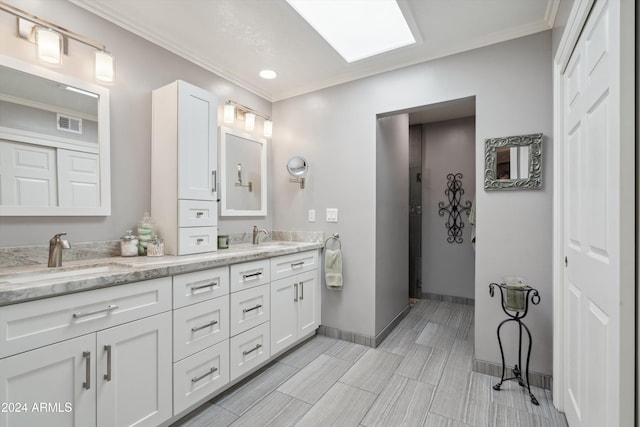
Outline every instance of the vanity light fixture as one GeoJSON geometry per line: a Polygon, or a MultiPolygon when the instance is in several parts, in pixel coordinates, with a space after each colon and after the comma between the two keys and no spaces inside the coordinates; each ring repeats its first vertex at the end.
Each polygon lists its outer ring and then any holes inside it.
{"type": "Polygon", "coordinates": [[[95,60],[95,79],[105,82],[114,82],[114,60],[111,54],[107,52],[105,46],[95,41],[31,14],[4,2],[0,1],[0,10],[4,11],[17,17],[18,36],[36,44],[37,55],[40,60],[51,64],[61,64],[62,53],[68,54],[68,40],[71,39],[96,49],[95,60]]]}
{"type": "Polygon", "coordinates": [[[231,124],[237,119],[245,121],[245,130],[250,131],[254,131],[256,117],[260,117],[264,120],[263,125],[263,136],[271,139],[273,130],[273,124],[270,117],[259,113],[252,109],[236,102],[231,100],[225,102],[223,117],[224,122],[231,124]]]}

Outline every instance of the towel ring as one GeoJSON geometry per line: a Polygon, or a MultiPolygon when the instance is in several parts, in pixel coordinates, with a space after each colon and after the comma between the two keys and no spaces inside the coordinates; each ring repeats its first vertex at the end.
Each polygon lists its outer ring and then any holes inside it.
{"type": "Polygon", "coordinates": [[[339,234],[337,233],[336,233],[332,235],[332,236],[325,240],[325,248],[327,248],[327,244],[331,241],[336,241],[338,245],[338,249],[341,249],[341,242],[339,238],[339,234]]]}

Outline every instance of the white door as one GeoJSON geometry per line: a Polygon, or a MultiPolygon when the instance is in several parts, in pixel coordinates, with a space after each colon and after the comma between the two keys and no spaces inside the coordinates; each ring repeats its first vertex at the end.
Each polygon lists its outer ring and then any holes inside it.
{"type": "Polygon", "coordinates": [[[171,313],[167,312],[108,329],[97,333],[97,414],[98,426],[120,427],[129,426],[156,426],[172,416],[172,408],[171,313]]]}
{"type": "Polygon", "coordinates": [[[315,330],[319,324],[319,305],[317,304],[319,296],[318,293],[319,289],[318,280],[318,271],[316,270],[310,272],[301,274],[297,276],[299,292],[298,305],[298,337],[301,337],[315,330]]]}
{"type": "Polygon", "coordinates": [[[633,265],[623,262],[634,252],[633,237],[634,193],[624,178],[633,180],[633,156],[628,155],[634,144],[625,131],[625,108],[633,108],[621,92],[621,13],[620,0],[598,0],[594,5],[562,77],[563,96],[564,192],[564,243],[566,265],[564,287],[564,368],[565,372],[564,403],[569,426],[612,426],[633,425],[633,351],[633,325],[633,265]]]}
{"type": "Polygon", "coordinates": [[[0,427],[25,427],[40,426],[57,427],[80,426],[95,426],[96,422],[95,339],[94,333],[76,338],[23,353],[0,360],[0,405],[7,405],[0,408],[0,427]]]}
{"type": "Polygon", "coordinates": [[[213,94],[179,80],[178,95],[179,101],[178,116],[178,176],[179,198],[197,200],[215,200],[217,196],[216,186],[217,152],[217,100],[213,94]]]}
{"type": "Polygon", "coordinates": [[[57,154],[59,206],[64,207],[81,207],[94,208],[100,206],[99,158],[98,154],[86,153],[72,150],[58,149],[57,154]]]}
{"type": "Polygon", "coordinates": [[[271,328],[271,356],[283,350],[292,344],[297,340],[297,317],[298,293],[296,276],[293,276],[271,282],[271,328]]]}
{"type": "Polygon", "coordinates": [[[47,206],[57,206],[56,161],[55,149],[50,147],[4,141],[0,141],[0,204],[12,206],[32,206],[36,207],[47,206]]]}

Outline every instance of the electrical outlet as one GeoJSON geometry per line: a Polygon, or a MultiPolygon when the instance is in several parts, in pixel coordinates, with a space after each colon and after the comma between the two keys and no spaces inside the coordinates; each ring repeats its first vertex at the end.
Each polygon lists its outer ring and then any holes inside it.
{"type": "Polygon", "coordinates": [[[308,211],[308,222],[315,222],[316,220],[316,211],[312,209],[311,209],[309,210],[308,211]]]}
{"type": "Polygon", "coordinates": [[[337,223],[338,221],[338,209],[336,208],[327,208],[326,211],[326,222],[330,222],[337,223]]]}

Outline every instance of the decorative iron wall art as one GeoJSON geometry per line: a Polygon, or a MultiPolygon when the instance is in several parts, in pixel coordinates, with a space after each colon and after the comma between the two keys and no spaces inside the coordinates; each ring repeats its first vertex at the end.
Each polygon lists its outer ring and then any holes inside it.
{"type": "Polygon", "coordinates": [[[448,217],[445,225],[448,231],[447,241],[450,243],[463,243],[462,235],[464,224],[461,214],[464,212],[468,217],[472,205],[470,201],[462,203],[461,199],[464,192],[461,179],[463,178],[462,173],[452,173],[447,175],[447,189],[444,191],[449,203],[445,206],[445,202],[439,202],[439,215],[443,216],[448,212],[448,217]]]}

